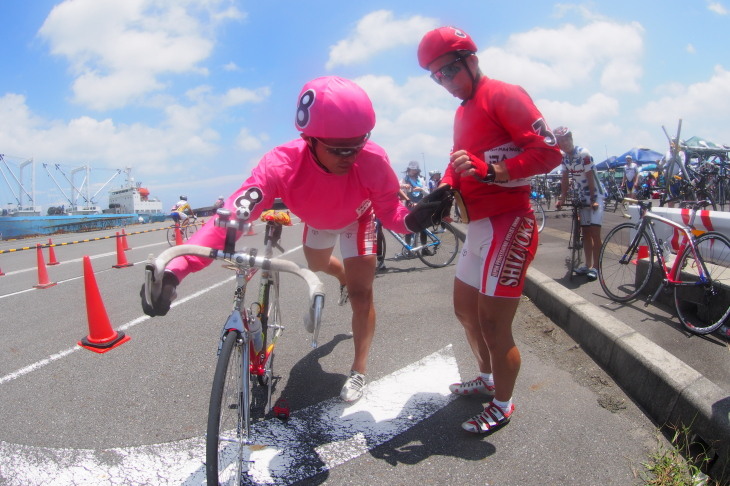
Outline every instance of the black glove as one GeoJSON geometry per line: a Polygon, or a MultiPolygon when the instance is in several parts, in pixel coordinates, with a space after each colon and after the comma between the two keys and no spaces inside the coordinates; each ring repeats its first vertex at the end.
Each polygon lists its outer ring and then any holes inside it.
{"type": "Polygon", "coordinates": [[[162,316],[166,315],[170,308],[172,302],[176,297],[176,287],[180,284],[178,279],[171,271],[165,271],[163,275],[161,288],[157,296],[154,286],[152,290],[152,307],[146,303],[144,283],[140,292],[143,312],[151,317],[158,316],[162,316]]]}
{"type": "Polygon", "coordinates": [[[445,185],[440,187],[424,197],[411,211],[405,218],[405,224],[409,231],[416,233],[420,232],[427,228],[440,223],[444,217],[449,215],[454,197],[450,185],[445,185]]]}

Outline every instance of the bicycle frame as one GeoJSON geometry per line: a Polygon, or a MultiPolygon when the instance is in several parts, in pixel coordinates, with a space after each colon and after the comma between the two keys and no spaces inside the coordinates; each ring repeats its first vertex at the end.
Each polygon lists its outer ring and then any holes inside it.
{"type": "Polygon", "coordinates": [[[620,261],[621,264],[630,264],[633,257],[638,254],[640,241],[642,234],[646,234],[652,247],[654,253],[657,257],[664,276],[662,283],[653,295],[647,301],[646,305],[654,301],[666,286],[696,286],[705,285],[712,282],[704,260],[700,258],[695,243],[695,238],[692,229],[697,211],[695,207],[691,210],[689,222],[685,225],[655,214],[650,211],[651,204],[636,201],[640,207],[640,216],[641,220],[632,241],[620,261]],[[694,258],[699,264],[697,268],[699,280],[695,282],[686,282],[681,280],[680,258],[676,258],[670,267],[665,256],[663,246],[657,236],[653,225],[655,221],[669,225],[681,232],[682,238],[677,252],[678,256],[683,254],[688,246],[694,258]]]}
{"type": "MultiPolygon", "coordinates": [[[[427,247],[432,246],[437,246],[440,241],[436,234],[427,229],[423,230],[426,234],[435,239],[424,244],[417,246],[412,246],[407,243],[404,238],[397,233],[387,228],[385,228],[405,249],[414,253],[427,247]]],[[[420,238],[421,233],[409,233],[414,236],[412,240],[413,242],[416,238],[420,238]]]]}

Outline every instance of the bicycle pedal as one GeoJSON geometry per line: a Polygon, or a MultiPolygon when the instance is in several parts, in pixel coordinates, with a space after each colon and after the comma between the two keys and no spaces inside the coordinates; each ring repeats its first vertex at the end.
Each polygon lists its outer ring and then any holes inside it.
{"type": "Polygon", "coordinates": [[[273,415],[283,421],[288,421],[290,414],[290,408],[287,401],[284,399],[278,399],[273,408],[273,415]]]}

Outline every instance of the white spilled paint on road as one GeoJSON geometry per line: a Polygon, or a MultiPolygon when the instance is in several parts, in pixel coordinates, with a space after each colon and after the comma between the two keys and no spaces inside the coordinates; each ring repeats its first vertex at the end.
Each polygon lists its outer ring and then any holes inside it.
{"type": "MultiPolygon", "coordinates": [[[[368,385],[364,397],[354,404],[347,405],[337,397],[294,412],[286,423],[273,419],[257,423],[252,430],[256,445],[249,448],[247,460],[253,461],[249,467],[250,484],[289,484],[326,471],[361,455],[393,438],[438,411],[452,400],[447,385],[459,380],[458,368],[450,345],[441,350],[368,385]]],[[[0,441],[0,483],[11,485],[103,485],[107,484],[144,485],[205,485],[204,438],[194,438],[170,443],[103,450],[56,449],[12,444],[0,441]]]]}

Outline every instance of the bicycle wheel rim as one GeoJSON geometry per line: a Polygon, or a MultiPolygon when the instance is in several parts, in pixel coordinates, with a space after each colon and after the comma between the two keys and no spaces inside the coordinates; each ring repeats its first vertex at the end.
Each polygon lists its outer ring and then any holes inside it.
{"type": "Polygon", "coordinates": [[[173,228],[168,228],[167,231],[167,241],[170,247],[171,246],[175,246],[176,244],[175,233],[175,229],[173,228]]]}
{"type": "Polygon", "coordinates": [[[218,359],[210,399],[206,439],[206,472],[208,485],[239,485],[243,471],[244,447],[248,438],[248,426],[244,401],[249,396],[244,387],[248,381],[249,373],[242,373],[246,346],[243,346],[238,331],[229,331],[225,336],[218,359]]]}
{"type": "Polygon", "coordinates": [[[424,243],[424,234],[426,247],[416,252],[417,257],[426,265],[433,268],[439,268],[444,267],[452,263],[458,252],[459,244],[459,240],[453,227],[448,223],[443,222],[418,236],[416,238],[420,236],[421,240],[414,243],[414,247],[424,243]]]}
{"type": "Polygon", "coordinates": [[[703,285],[699,283],[699,269],[693,253],[689,247],[685,249],[680,257],[681,281],[686,282],[696,282],[696,286],[675,286],[674,291],[675,306],[680,321],[686,329],[696,334],[707,334],[716,330],[727,320],[730,313],[730,241],[724,235],[717,233],[707,233],[695,240],[699,256],[704,262],[711,284],[703,285]]]}
{"type": "Polygon", "coordinates": [[[532,206],[538,229],[538,234],[544,229],[545,223],[545,218],[546,218],[544,209],[540,203],[532,199],[532,206]]]}
{"type": "Polygon", "coordinates": [[[626,255],[637,225],[625,223],[613,228],[604,239],[599,255],[598,265],[599,283],[608,297],[617,302],[624,302],[634,299],[648,283],[654,267],[655,256],[646,234],[641,235],[638,248],[626,255]],[[640,259],[637,258],[640,251],[645,258],[640,259]]]}

